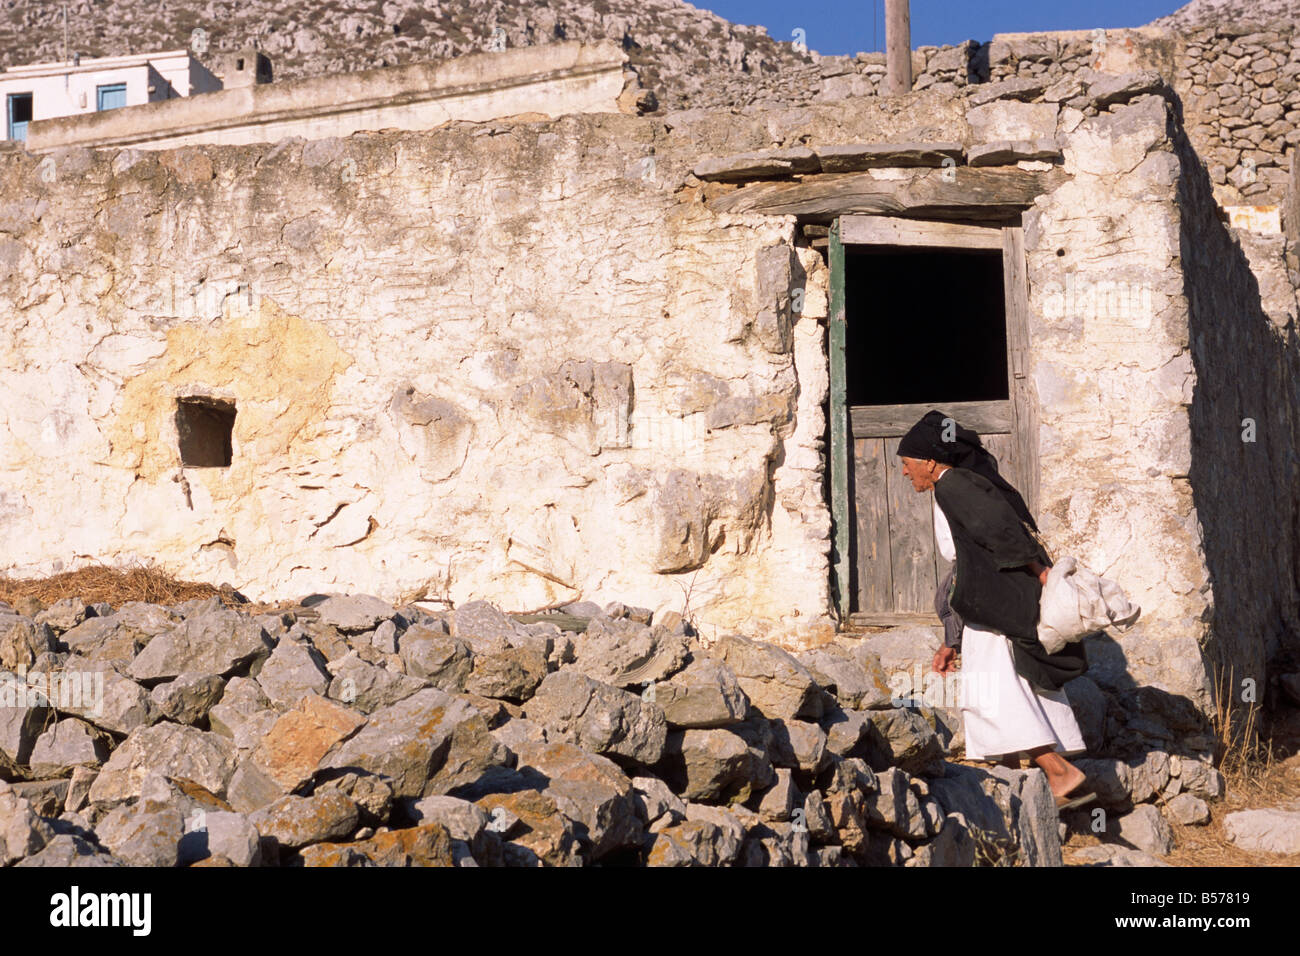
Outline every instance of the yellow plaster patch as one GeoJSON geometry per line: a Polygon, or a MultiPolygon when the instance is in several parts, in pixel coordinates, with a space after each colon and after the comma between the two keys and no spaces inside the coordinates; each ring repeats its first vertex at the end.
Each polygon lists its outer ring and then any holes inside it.
{"type": "Polygon", "coordinates": [[[110,431],[113,465],[136,471],[138,476],[150,481],[178,470],[181,464],[174,426],[177,398],[193,394],[208,394],[235,402],[237,411],[233,430],[234,459],[222,482],[230,491],[250,489],[255,476],[308,442],[326,418],[337,376],[354,363],[322,326],[286,312],[268,297],[259,297],[249,306],[228,300],[222,318],[213,324],[181,323],[168,332],[166,351],[141,374],[126,384],[119,413],[110,431]]]}

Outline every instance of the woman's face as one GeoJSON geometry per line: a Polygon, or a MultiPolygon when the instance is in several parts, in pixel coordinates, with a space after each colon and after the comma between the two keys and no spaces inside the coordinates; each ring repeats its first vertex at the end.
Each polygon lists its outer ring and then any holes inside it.
{"type": "Polygon", "coordinates": [[[922,460],[900,456],[901,458],[903,475],[909,479],[915,491],[919,493],[929,490],[934,487],[937,474],[937,462],[930,460],[922,460]]]}

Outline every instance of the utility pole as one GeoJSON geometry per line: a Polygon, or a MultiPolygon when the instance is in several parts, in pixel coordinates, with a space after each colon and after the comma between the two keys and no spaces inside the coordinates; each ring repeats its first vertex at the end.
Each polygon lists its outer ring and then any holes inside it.
{"type": "Polygon", "coordinates": [[[66,65],[69,59],[68,51],[69,47],[69,32],[68,9],[67,3],[64,3],[62,8],[63,18],[63,59],[66,65]]]}
{"type": "Polygon", "coordinates": [[[910,92],[912,85],[912,71],[910,29],[910,0],[885,0],[886,20],[887,95],[895,96],[910,92]]]}

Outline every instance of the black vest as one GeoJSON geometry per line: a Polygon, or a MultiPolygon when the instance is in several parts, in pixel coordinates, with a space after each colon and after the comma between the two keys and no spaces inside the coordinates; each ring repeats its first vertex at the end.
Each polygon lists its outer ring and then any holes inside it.
{"type": "Polygon", "coordinates": [[[1036,635],[1042,586],[1026,565],[1033,560],[1048,566],[1050,559],[997,488],[988,479],[966,468],[951,468],[934,486],[935,501],[949,523],[956,553],[954,583],[948,604],[967,624],[1005,634],[1011,641],[1016,672],[1040,688],[1055,690],[1086,671],[1087,663],[1081,643],[1070,644],[1058,654],[1047,655],[1036,635]]]}

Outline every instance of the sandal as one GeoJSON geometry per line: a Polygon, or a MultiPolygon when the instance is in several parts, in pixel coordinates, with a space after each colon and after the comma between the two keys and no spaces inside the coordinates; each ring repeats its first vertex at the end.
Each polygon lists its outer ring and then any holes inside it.
{"type": "Polygon", "coordinates": [[[1086,804],[1095,800],[1097,796],[1095,792],[1090,792],[1076,797],[1071,797],[1067,795],[1055,797],[1056,806],[1059,812],[1073,809],[1086,804]]]}

